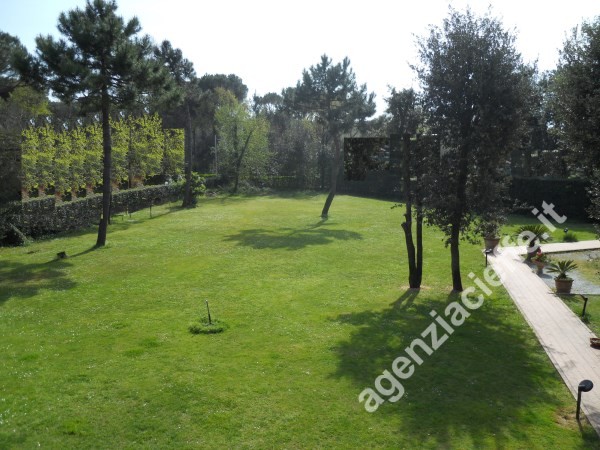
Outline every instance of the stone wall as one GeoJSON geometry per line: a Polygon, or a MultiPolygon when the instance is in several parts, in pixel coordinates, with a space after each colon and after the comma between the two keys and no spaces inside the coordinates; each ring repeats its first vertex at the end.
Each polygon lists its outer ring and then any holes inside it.
{"type": "MultiPolygon", "coordinates": [[[[91,196],[67,202],[57,202],[54,196],[30,199],[22,202],[17,202],[4,209],[0,218],[0,242],[6,235],[10,237],[12,225],[26,236],[33,237],[39,237],[65,231],[75,230],[98,224],[101,216],[102,206],[102,194],[96,194],[91,196]]],[[[120,191],[113,194],[112,209],[112,214],[119,214],[136,211],[153,206],[180,200],[182,196],[182,186],[178,184],[152,186],[120,191]]]]}

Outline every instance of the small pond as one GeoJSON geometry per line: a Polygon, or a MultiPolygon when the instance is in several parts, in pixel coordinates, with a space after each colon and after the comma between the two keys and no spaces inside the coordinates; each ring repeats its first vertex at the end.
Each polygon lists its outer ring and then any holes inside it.
{"type": "MultiPolygon", "coordinates": [[[[547,253],[551,260],[573,260],[580,267],[569,273],[569,276],[574,279],[572,293],[579,294],[600,295],[600,275],[596,272],[600,272],[600,250],[588,250],[584,251],[559,253],[547,253]]],[[[541,277],[548,286],[554,289],[554,274],[548,273],[545,268],[541,277]]]]}

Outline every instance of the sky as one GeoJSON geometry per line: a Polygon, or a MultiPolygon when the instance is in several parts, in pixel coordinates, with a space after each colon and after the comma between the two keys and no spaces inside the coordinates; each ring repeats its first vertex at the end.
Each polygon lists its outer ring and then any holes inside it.
{"type": "MultiPolygon", "coordinates": [[[[596,0],[571,0],[567,2],[550,2],[546,0],[414,0],[408,1],[388,0],[117,0],[118,14],[127,19],[137,15],[142,27],[142,33],[149,34],[157,43],[167,39],[193,62],[197,74],[214,73],[237,74],[249,88],[249,94],[261,95],[295,85],[305,69],[319,62],[321,55],[326,54],[336,63],[348,56],[359,84],[367,83],[368,92],[375,92],[379,115],[383,113],[390,86],[400,89],[420,87],[409,64],[417,63],[416,37],[425,36],[431,25],[439,26],[448,14],[448,5],[460,10],[468,6],[481,15],[490,7],[493,15],[501,19],[506,29],[516,30],[517,39],[516,46],[526,62],[537,61],[540,71],[555,68],[564,39],[573,27],[600,14],[600,3],[596,0]]],[[[18,37],[31,53],[35,52],[35,38],[38,34],[59,36],[56,26],[60,12],[85,7],[85,0],[0,0],[0,30],[18,37]]]]}

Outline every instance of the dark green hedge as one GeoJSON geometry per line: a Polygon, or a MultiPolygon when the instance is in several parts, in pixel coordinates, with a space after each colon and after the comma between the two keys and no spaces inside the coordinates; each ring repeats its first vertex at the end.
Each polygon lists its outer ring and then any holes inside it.
{"type": "MultiPolygon", "coordinates": [[[[78,199],[68,202],[56,202],[55,197],[47,197],[31,199],[11,206],[11,210],[5,212],[5,220],[0,221],[0,241],[6,234],[10,235],[10,223],[15,226],[26,236],[36,237],[66,231],[80,229],[98,223],[101,215],[102,205],[102,195],[97,194],[92,196],[78,199]]],[[[181,196],[182,190],[180,183],[167,185],[152,186],[120,191],[113,194],[112,209],[112,214],[117,214],[137,211],[151,206],[179,200],[181,196]]]]}
{"type": "Polygon", "coordinates": [[[523,209],[530,213],[531,208],[535,207],[541,210],[542,201],[555,205],[555,209],[559,214],[574,218],[584,219],[588,219],[587,209],[590,205],[590,203],[587,191],[590,185],[588,181],[579,179],[560,179],[538,178],[513,177],[510,188],[510,195],[512,200],[517,200],[531,207],[523,209]]]}

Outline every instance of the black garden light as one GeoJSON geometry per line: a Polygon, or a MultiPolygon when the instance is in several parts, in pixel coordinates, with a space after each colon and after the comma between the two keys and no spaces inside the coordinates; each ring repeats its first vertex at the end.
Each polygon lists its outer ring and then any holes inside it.
{"type": "Polygon", "coordinates": [[[581,297],[584,302],[584,304],[581,316],[583,318],[585,317],[586,307],[587,307],[588,297],[584,296],[585,295],[580,294],[581,297]]]}
{"type": "Polygon", "coordinates": [[[484,250],[485,258],[485,265],[487,268],[488,264],[488,255],[493,253],[495,251],[492,249],[486,249],[484,250]]]}
{"type": "Polygon", "coordinates": [[[592,390],[594,385],[592,381],[588,380],[584,380],[579,383],[578,390],[577,405],[576,416],[577,420],[579,420],[580,414],[581,398],[582,392],[588,392],[592,390]]]}

